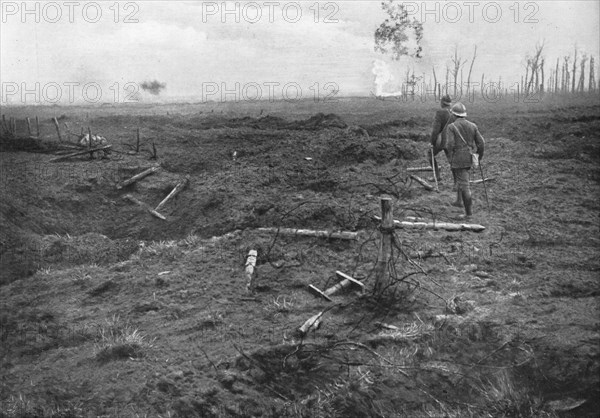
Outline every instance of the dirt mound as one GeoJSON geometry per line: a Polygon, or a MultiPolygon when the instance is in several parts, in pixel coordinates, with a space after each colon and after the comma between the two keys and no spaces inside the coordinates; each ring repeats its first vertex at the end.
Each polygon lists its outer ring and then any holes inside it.
{"type": "Polygon", "coordinates": [[[331,128],[336,128],[343,129],[348,126],[342,119],[342,118],[335,114],[327,114],[319,113],[303,121],[294,122],[289,125],[291,129],[313,130],[317,130],[331,128]]]}

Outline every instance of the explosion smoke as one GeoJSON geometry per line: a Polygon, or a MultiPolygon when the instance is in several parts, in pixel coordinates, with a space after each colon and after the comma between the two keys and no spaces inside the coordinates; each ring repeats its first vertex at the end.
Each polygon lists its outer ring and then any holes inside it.
{"type": "Polygon", "coordinates": [[[141,84],[141,88],[145,91],[147,91],[153,95],[159,95],[162,89],[166,88],[166,83],[161,83],[156,80],[150,82],[149,81],[145,81],[141,84]]]}

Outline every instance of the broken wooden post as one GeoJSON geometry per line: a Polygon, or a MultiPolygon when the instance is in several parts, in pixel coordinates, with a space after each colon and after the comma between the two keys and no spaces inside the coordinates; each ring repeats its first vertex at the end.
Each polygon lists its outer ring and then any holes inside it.
{"type": "Polygon", "coordinates": [[[156,217],[163,220],[166,220],[166,217],[156,211],[143,202],[128,194],[122,198],[129,201],[145,209],[151,214],[156,217]]]}
{"type": "Polygon", "coordinates": [[[339,232],[329,231],[319,231],[303,229],[285,228],[265,227],[263,228],[258,228],[257,231],[270,232],[286,235],[307,236],[310,237],[327,238],[338,239],[355,240],[359,237],[357,232],[340,231],[339,232]]]}
{"type": "Polygon", "coordinates": [[[5,115],[3,113],[2,118],[2,127],[6,134],[10,133],[6,121],[5,115]]]}
{"type": "Polygon", "coordinates": [[[92,152],[101,151],[111,148],[111,145],[108,145],[96,148],[90,150],[90,149],[69,154],[58,157],[51,160],[48,162],[54,162],[59,161],[73,157],[85,154],[92,152]]]}
{"type": "Polygon", "coordinates": [[[421,184],[425,189],[429,191],[433,191],[434,189],[434,187],[428,183],[428,182],[421,178],[415,175],[410,175],[410,178],[421,184]]]}
{"type": "Polygon", "coordinates": [[[40,135],[39,123],[39,119],[37,115],[36,114],[36,119],[35,117],[36,123],[36,127],[37,137],[41,136],[40,135]]]}
{"type": "Polygon", "coordinates": [[[422,172],[427,171],[425,172],[432,171],[433,171],[433,168],[428,166],[426,167],[421,167],[407,168],[407,172],[422,172]]]}
{"type": "Polygon", "coordinates": [[[138,126],[137,130],[137,134],[136,149],[136,153],[139,153],[140,139],[140,130],[138,126]]]}
{"type": "Polygon", "coordinates": [[[155,210],[158,211],[162,209],[166,204],[167,202],[173,198],[180,192],[184,189],[188,181],[188,178],[186,177],[176,185],[174,189],[156,206],[155,210]]]}
{"type": "Polygon", "coordinates": [[[316,331],[320,326],[321,324],[321,319],[324,313],[324,311],[322,311],[317,314],[312,316],[306,321],[304,323],[301,327],[298,328],[298,330],[302,336],[304,336],[312,329],[316,331]]]}
{"type": "Polygon", "coordinates": [[[57,134],[60,142],[62,142],[62,137],[61,135],[58,121],[56,117],[54,117],[53,120],[54,124],[56,128],[57,134]]]}
{"type": "Polygon", "coordinates": [[[336,270],[336,275],[342,279],[339,283],[329,288],[323,292],[314,285],[309,285],[309,289],[316,293],[318,295],[329,301],[333,301],[330,296],[347,287],[353,284],[359,287],[364,291],[364,284],[348,275],[336,270]]]}
{"type": "MultiPolygon", "coordinates": [[[[88,149],[90,149],[90,151],[93,147],[92,143],[93,144],[91,128],[88,125],[88,133],[89,137],[88,144],[88,149]]],[[[90,159],[93,159],[93,152],[90,152],[90,159]]]]}
{"type": "Polygon", "coordinates": [[[380,227],[381,236],[379,250],[378,260],[375,269],[375,284],[374,291],[376,294],[380,294],[391,285],[388,265],[391,257],[392,242],[394,229],[393,208],[392,199],[388,197],[382,197],[381,201],[382,221],[380,227]]]}
{"type": "Polygon", "coordinates": [[[254,279],[255,269],[257,258],[257,250],[250,250],[247,258],[245,268],[245,272],[247,280],[247,292],[250,293],[254,290],[255,286],[254,279]]]}
{"type": "Polygon", "coordinates": [[[124,187],[134,183],[143,178],[158,171],[160,168],[160,166],[154,166],[134,176],[129,179],[117,184],[116,188],[120,190],[124,187]]]}
{"type": "Polygon", "coordinates": [[[27,126],[28,130],[28,134],[30,138],[32,135],[31,122],[29,117],[26,117],[27,126]]]}

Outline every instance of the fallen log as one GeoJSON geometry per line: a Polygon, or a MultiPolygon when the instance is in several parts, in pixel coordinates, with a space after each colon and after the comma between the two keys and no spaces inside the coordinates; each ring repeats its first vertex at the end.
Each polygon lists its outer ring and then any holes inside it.
{"type": "Polygon", "coordinates": [[[434,191],[434,187],[426,181],[423,179],[415,175],[410,175],[410,178],[414,180],[423,186],[426,190],[430,191],[434,191]]]}
{"type": "Polygon", "coordinates": [[[425,167],[419,167],[407,168],[407,172],[421,172],[425,171],[430,172],[428,171],[433,171],[433,168],[428,166],[423,166],[425,167]]]}
{"type": "Polygon", "coordinates": [[[92,153],[97,151],[101,151],[112,148],[111,147],[111,145],[108,145],[104,146],[77,152],[65,155],[50,160],[50,162],[54,162],[59,161],[73,157],[86,154],[88,153],[92,153]]]}
{"type": "Polygon", "coordinates": [[[304,229],[284,228],[266,227],[264,228],[257,228],[258,231],[266,232],[270,232],[277,233],[285,235],[291,235],[313,237],[338,239],[355,240],[359,237],[357,232],[338,231],[340,232],[328,231],[320,231],[304,229]]]}
{"type": "Polygon", "coordinates": [[[490,178],[474,180],[472,180],[471,179],[470,184],[479,184],[484,182],[488,182],[495,181],[495,178],[493,177],[490,178]]]}
{"type": "Polygon", "coordinates": [[[247,291],[251,293],[255,286],[254,279],[255,268],[257,259],[257,250],[250,250],[247,259],[245,268],[245,272],[247,280],[247,291]]]}
{"type": "Polygon", "coordinates": [[[145,209],[151,214],[156,217],[162,220],[166,220],[165,216],[159,213],[143,202],[128,194],[124,196],[123,195],[123,199],[127,200],[145,209]]]}
{"type": "Polygon", "coordinates": [[[166,204],[167,202],[173,198],[184,189],[188,182],[188,178],[186,177],[176,185],[174,189],[156,206],[155,210],[158,211],[162,209],[166,204]]]}
{"type": "MultiPolygon", "coordinates": [[[[394,227],[400,229],[431,229],[433,230],[442,229],[450,231],[461,231],[480,232],[486,229],[484,226],[477,224],[462,224],[443,222],[418,222],[402,221],[394,220],[394,227]]],[[[381,217],[375,215],[373,218],[378,221],[381,221],[381,217]]]]}
{"type": "Polygon", "coordinates": [[[154,166],[134,176],[129,179],[117,184],[116,188],[120,190],[124,187],[134,183],[143,178],[158,171],[160,168],[160,166],[154,166]]]}

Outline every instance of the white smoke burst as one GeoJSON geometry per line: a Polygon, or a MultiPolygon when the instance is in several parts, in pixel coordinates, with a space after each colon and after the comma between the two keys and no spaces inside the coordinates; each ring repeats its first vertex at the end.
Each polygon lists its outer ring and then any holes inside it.
{"type": "Polygon", "coordinates": [[[403,92],[399,91],[391,93],[389,92],[385,92],[385,87],[394,80],[394,78],[387,63],[382,60],[378,59],[373,62],[372,72],[375,76],[375,96],[380,97],[401,96],[403,92]]]}

